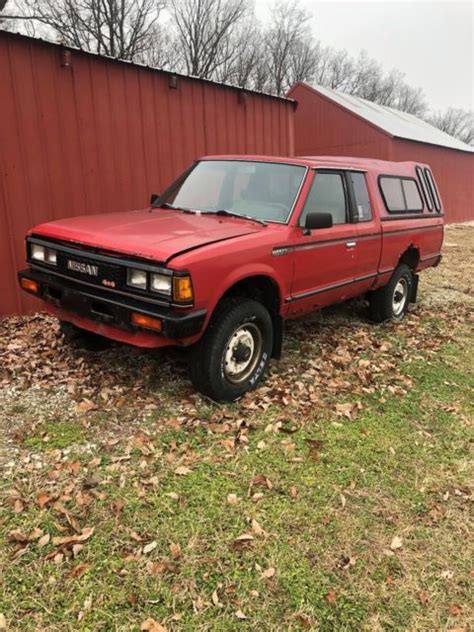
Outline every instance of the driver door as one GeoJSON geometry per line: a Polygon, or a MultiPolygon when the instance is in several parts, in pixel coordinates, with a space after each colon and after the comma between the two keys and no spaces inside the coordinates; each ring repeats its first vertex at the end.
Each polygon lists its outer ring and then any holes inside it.
{"type": "Polygon", "coordinates": [[[290,299],[290,314],[303,314],[311,311],[351,297],[357,293],[354,287],[354,250],[356,243],[356,229],[350,218],[348,186],[345,172],[336,170],[318,170],[315,174],[302,212],[294,232],[293,244],[294,250],[294,275],[290,299]],[[330,213],[333,219],[333,227],[308,231],[304,227],[306,214],[319,212],[330,213]]]}

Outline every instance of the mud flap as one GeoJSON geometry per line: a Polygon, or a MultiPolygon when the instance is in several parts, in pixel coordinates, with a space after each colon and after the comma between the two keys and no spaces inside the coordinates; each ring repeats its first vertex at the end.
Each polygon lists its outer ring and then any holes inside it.
{"type": "Polygon", "coordinates": [[[410,299],[410,303],[412,304],[416,303],[417,299],[418,286],[419,280],[419,275],[414,273],[412,275],[412,282],[410,299]]]}
{"type": "Polygon", "coordinates": [[[272,314],[273,330],[273,339],[272,358],[277,359],[281,359],[283,339],[284,329],[284,322],[282,318],[277,314],[272,314]]]}

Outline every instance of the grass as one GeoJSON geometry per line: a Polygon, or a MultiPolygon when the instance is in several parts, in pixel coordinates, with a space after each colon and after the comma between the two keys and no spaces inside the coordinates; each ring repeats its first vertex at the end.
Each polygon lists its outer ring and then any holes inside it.
{"type": "Polygon", "coordinates": [[[265,386],[235,405],[216,406],[192,393],[183,361],[167,353],[155,360],[149,353],[119,348],[99,355],[79,354],[61,345],[56,325],[42,315],[4,321],[0,327],[0,470],[0,612],[11,631],[44,630],[55,632],[127,632],[143,629],[175,631],[280,632],[305,630],[331,632],[459,632],[474,629],[472,518],[471,514],[473,389],[472,289],[474,228],[448,228],[442,266],[422,274],[422,307],[401,325],[369,326],[356,306],[330,310],[312,322],[289,324],[283,359],[274,365],[265,386]],[[55,539],[73,536],[84,541],[64,543],[55,539]]]}
{"type": "MultiPolygon", "coordinates": [[[[283,413],[277,405],[251,415],[245,443],[235,450],[225,443],[229,435],[210,432],[205,423],[190,429],[177,428],[151,416],[145,437],[97,449],[93,456],[102,460],[91,469],[91,455],[82,453],[80,444],[95,437],[94,413],[88,429],[66,420],[39,425],[23,445],[50,459],[50,467],[76,461],[80,468],[72,478],[62,470],[51,482],[44,474],[26,482],[18,478],[15,489],[24,497],[34,498],[39,489],[55,491],[57,497],[40,510],[33,500],[18,514],[6,503],[0,510],[2,582],[1,609],[13,629],[82,630],[139,630],[142,622],[151,617],[172,630],[352,630],[441,630],[468,626],[471,613],[469,582],[472,576],[466,491],[470,474],[468,465],[472,412],[472,352],[458,341],[447,344],[434,356],[401,362],[401,373],[413,382],[405,395],[370,393],[359,399],[362,408],[354,422],[317,408],[293,434],[268,430],[283,413]],[[16,527],[28,532],[37,527],[56,536],[67,523],[58,511],[58,501],[84,526],[96,528],[75,559],[67,546],[61,559],[47,556],[58,549],[51,543],[41,548],[33,541],[16,560],[6,534],[16,527]],[[245,546],[234,542],[243,532],[254,535],[245,546]],[[78,504],[77,492],[91,496],[87,505],[78,504]],[[190,472],[177,476],[176,469],[185,462],[190,472]],[[402,547],[390,549],[394,536],[401,539],[402,547]],[[151,541],[157,544],[149,554],[141,550],[151,541]],[[170,543],[180,545],[180,554],[170,552],[170,543]],[[237,504],[227,502],[229,493],[238,496],[237,504]],[[97,479],[91,488],[84,482],[93,475],[97,479]],[[117,501],[124,504],[118,513],[112,509],[117,501]],[[58,455],[58,450],[68,448],[67,457],[58,455]],[[85,564],[84,574],[73,570],[85,564]]],[[[203,404],[203,417],[211,420],[216,408],[203,404]]],[[[396,332],[388,335],[397,348],[396,332]]],[[[101,413],[98,424],[107,424],[101,413]]]]}

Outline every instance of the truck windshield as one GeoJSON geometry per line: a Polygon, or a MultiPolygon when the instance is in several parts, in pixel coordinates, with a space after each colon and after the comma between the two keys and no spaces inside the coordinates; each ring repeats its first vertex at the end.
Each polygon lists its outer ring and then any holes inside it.
{"type": "Polygon", "coordinates": [[[229,160],[205,160],[196,164],[184,179],[178,179],[160,199],[156,205],[187,209],[211,213],[226,211],[266,221],[287,222],[306,170],[304,166],[265,162],[229,160]]]}

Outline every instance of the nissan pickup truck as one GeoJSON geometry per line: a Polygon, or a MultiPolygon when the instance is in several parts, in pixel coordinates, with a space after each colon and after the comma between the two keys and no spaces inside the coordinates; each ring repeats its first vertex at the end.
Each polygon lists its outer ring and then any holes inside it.
{"type": "Polygon", "coordinates": [[[215,156],[199,159],[162,194],[151,196],[150,206],[142,210],[85,216],[44,223],[32,229],[25,239],[28,268],[18,274],[21,287],[44,301],[45,308],[59,319],[67,340],[93,343],[107,339],[149,348],[171,346],[190,347],[190,377],[196,389],[216,401],[234,401],[261,382],[271,358],[280,358],[285,321],[355,297],[366,296],[374,321],[401,320],[416,298],[419,272],[440,262],[443,237],[443,206],[430,166],[411,162],[389,162],[362,158],[328,157],[279,158],[260,156],[215,156]]]}

